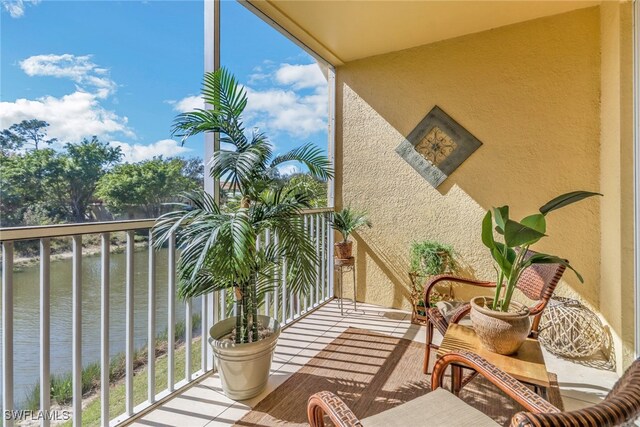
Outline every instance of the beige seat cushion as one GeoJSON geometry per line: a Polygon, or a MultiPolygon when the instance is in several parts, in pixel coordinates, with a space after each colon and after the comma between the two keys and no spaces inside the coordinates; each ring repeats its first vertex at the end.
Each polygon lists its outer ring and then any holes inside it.
{"type": "MultiPolygon", "coordinates": [[[[436,306],[444,318],[446,319],[447,323],[450,323],[453,314],[455,310],[465,303],[460,301],[440,301],[436,303],[436,306]]],[[[468,315],[458,323],[465,326],[471,326],[471,322],[468,315]]]]}
{"type": "Polygon", "coordinates": [[[361,421],[364,427],[449,427],[453,426],[460,427],[495,427],[500,425],[483,413],[469,405],[441,387],[423,396],[370,417],[366,418],[361,421]]]}

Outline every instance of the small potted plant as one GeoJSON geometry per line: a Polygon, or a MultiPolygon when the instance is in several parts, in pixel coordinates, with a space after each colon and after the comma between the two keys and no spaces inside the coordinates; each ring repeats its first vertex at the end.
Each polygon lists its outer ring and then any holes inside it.
{"type": "Polygon", "coordinates": [[[334,244],[334,254],[337,259],[348,259],[352,258],[352,248],[353,242],[348,239],[350,234],[360,228],[365,226],[371,228],[372,224],[368,218],[366,213],[354,210],[350,206],[344,208],[340,211],[334,213],[331,223],[333,229],[341,233],[343,240],[334,244]]]}
{"type": "Polygon", "coordinates": [[[300,211],[310,207],[310,199],[298,188],[282,189],[277,181],[275,172],[280,164],[290,161],[302,162],[309,170],[311,175],[319,179],[330,178],[329,161],[318,148],[307,145],[280,156],[273,157],[271,145],[263,134],[254,131],[249,137],[242,126],[241,116],[247,104],[246,92],[225,69],[205,74],[203,99],[214,108],[205,111],[201,109],[179,115],[175,121],[174,134],[185,137],[205,132],[218,132],[225,143],[234,148],[216,151],[211,162],[211,175],[230,183],[232,192],[238,196],[239,203],[221,207],[213,197],[201,190],[185,195],[186,201],[177,211],[161,216],[154,227],[156,247],[160,247],[175,234],[180,253],[177,268],[179,297],[190,298],[226,289],[232,297],[227,303],[235,305],[236,316],[218,321],[209,331],[209,342],[212,346],[224,393],[234,400],[248,399],[260,393],[267,384],[272,358],[280,331],[280,325],[276,319],[258,314],[264,295],[282,284],[278,276],[286,264],[288,270],[287,285],[292,291],[304,293],[315,280],[318,257],[305,229],[300,211]],[[273,240],[256,244],[267,229],[280,237],[278,245],[273,240]]]}
{"type": "Polygon", "coordinates": [[[539,213],[527,216],[519,222],[509,219],[509,205],[491,209],[485,215],[482,226],[482,240],[484,245],[488,247],[496,265],[497,277],[495,294],[493,298],[477,297],[471,300],[471,321],[483,346],[491,351],[502,354],[511,354],[516,352],[528,336],[531,326],[531,321],[527,307],[512,300],[515,288],[523,272],[533,264],[562,264],[574,271],[581,283],[583,280],[579,273],[564,259],[558,256],[540,253],[530,253],[528,249],[546,235],[546,217],[548,213],[591,196],[601,194],[584,191],[575,191],[558,196],[539,208],[539,213]],[[499,242],[494,239],[494,229],[502,238],[503,242],[499,242]]]}
{"type": "MultiPolygon", "coordinates": [[[[412,320],[413,323],[422,324],[426,323],[426,305],[423,299],[423,286],[424,280],[436,275],[455,272],[457,268],[455,257],[455,253],[452,246],[433,241],[427,241],[415,242],[411,245],[410,254],[411,265],[409,274],[412,286],[411,299],[413,307],[412,320]]],[[[449,300],[451,297],[451,291],[447,294],[435,291],[432,291],[429,306],[434,306],[436,302],[449,300]]]]}

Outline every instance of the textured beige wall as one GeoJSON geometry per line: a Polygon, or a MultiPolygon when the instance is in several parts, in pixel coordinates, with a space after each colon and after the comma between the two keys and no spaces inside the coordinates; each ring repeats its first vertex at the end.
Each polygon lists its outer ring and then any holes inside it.
{"type": "MultiPolygon", "coordinates": [[[[454,245],[464,265],[465,274],[488,279],[494,278],[489,256],[480,239],[480,223],[486,209],[503,204],[511,204],[513,217],[519,218],[534,211],[547,200],[563,192],[579,189],[600,190],[600,170],[600,39],[599,8],[595,7],[496,29],[403,51],[348,63],[337,70],[337,176],[337,204],[367,209],[375,226],[356,235],[358,299],[381,305],[408,308],[408,252],[411,241],[433,239],[454,245]],[[437,189],[433,188],[393,151],[432,107],[437,104],[485,144],[437,189]]],[[[558,292],[565,295],[578,295],[593,306],[598,306],[600,273],[600,202],[594,199],[549,215],[548,228],[550,238],[538,245],[538,249],[567,257],[584,276],[586,283],[580,284],[572,274],[567,274],[558,292]]]]}
{"type": "Polygon", "coordinates": [[[601,200],[601,227],[602,231],[601,248],[601,269],[600,313],[611,328],[618,368],[625,366],[633,359],[634,313],[633,288],[633,182],[632,87],[631,24],[631,3],[605,2],[601,7],[601,49],[602,53],[601,72],[601,164],[606,166],[601,169],[601,191],[609,196],[601,200]]]}

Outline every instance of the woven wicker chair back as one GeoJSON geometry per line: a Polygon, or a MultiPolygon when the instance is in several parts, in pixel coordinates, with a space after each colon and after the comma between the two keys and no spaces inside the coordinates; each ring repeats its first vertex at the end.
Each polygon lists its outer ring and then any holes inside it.
{"type": "Polygon", "coordinates": [[[602,427],[623,426],[633,426],[634,421],[640,417],[640,359],[637,359],[616,383],[606,398],[601,402],[592,406],[577,410],[567,412],[534,414],[530,413],[519,413],[514,416],[511,425],[520,427],[541,426],[559,427],[564,426],[602,427]]]}
{"type": "MultiPolygon", "coordinates": [[[[516,287],[526,295],[530,299],[536,301],[548,301],[552,295],[557,285],[565,270],[565,266],[558,264],[534,264],[523,272],[518,282],[516,287]]],[[[533,251],[527,251],[527,258],[537,253],[533,251]]]]}

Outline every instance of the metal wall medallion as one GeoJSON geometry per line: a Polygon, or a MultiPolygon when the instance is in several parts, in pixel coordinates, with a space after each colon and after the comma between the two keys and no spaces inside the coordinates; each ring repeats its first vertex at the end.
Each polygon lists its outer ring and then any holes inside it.
{"type": "Polygon", "coordinates": [[[436,105],[396,149],[397,153],[434,187],[436,188],[476,150],[483,144],[436,105]]]}

